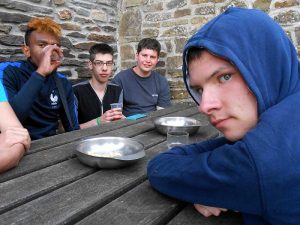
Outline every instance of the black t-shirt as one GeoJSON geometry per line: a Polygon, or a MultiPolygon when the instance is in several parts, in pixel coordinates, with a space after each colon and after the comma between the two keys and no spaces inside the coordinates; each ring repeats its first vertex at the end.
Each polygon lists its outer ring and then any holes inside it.
{"type": "Polygon", "coordinates": [[[123,99],[122,94],[122,88],[115,84],[108,83],[106,91],[103,98],[102,103],[88,81],[84,81],[73,86],[73,89],[77,100],[78,118],[80,124],[87,122],[100,116],[105,112],[110,109],[111,109],[110,104],[113,103],[122,102],[123,99]]]}

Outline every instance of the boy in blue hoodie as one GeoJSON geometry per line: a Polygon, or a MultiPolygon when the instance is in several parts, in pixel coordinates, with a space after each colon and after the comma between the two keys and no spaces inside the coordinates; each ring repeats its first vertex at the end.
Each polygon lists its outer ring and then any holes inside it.
{"type": "Polygon", "coordinates": [[[194,100],[199,106],[199,111],[207,115],[213,125],[224,134],[224,137],[184,146],[174,148],[157,156],[151,160],[148,166],[148,178],[154,188],[165,194],[194,204],[196,209],[205,216],[216,215],[228,209],[243,213],[244,223],[250,225],[278,225],[299,224],[300,218],[300,115],[298,111],[300,103],[300,66],[295,48],[281,27],[266,14],[258,10],[250,9],[231,8],[209,22],[187,41],[183,55],[183,70],[184,80],[188,91],[194,100]]]}
{"type": "Polygon", "coordinates": [[[57,68],[61,65],[60,59],[63,55],[60,45],[61,29],[59,25],[49,18],[34,18],[29,21],[25,35],[25,42],[22,48],[23,52],[27,59],[26,61],[0,63],[0,77],[7,93],[9,102],[23,126],[28,129],[30,135],[33,140],[55,135],[58,128],[58,122],[60,118],[65,131],[70,131],[79,129],[75,99],[71,84],[63,75],[57,72],[57,68]],[[70,123],[67,118],[58,89],[56,85],[55,76],[65,91],[66,99],[66,104],[70,113],[70,123]]]}

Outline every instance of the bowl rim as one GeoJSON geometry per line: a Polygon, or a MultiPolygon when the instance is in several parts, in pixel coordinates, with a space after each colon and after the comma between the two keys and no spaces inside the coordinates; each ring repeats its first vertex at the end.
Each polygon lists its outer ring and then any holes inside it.
{"type": "MultiPolygon", "coordinates": [[[[96,136],[96,137],[85,138],[85,139],[80,140],[78,144],[75,149],[75,151],[90,157],[101,159],[113,159],[123,161],[131,161],[127,159],[122,159],[122,156],[116,157],[105,157],[101,156],[101,157],[88,154],[85,152],[78,149],[78,146],[79,146],[84,143],[87,142],[94,140],[105,139],[114,139],[125,140],[133,142],[135,142],[135,144],[139,144],[141,146],[141,150],[133,154],[129,154],[132,155],[137,155],[141,153],[139,152],[144,152],[143,156],[139,157],[142,158],[145,156],[145,148],[144,144],[137,140],[133,138],[125,137],[104,136],[99,137],[96,136]]],[[[132,159],[132,160],[136,160],[137,159],[132,159]]],[[[127,157],[129,156],[128,154],[127,157]]]]}
{"type": "Polygon", "coordinates": [[[160,117],[155,119],[154,122],[155,125],[167,127],[169,126],[176,127],[198,127],[205,126],[205,124],[202,124],[201,121],[198,120],[192,117],[187,117],[177,116],[173,116],[167,117],[169,116],[163,116],[165,117],[160,117]],[[186,126],[174,125],[167,125],[159,123],[159,120],[164,119],[166,118],[181,118],[195,121],[198,124],[184,125],[186,126]]]}

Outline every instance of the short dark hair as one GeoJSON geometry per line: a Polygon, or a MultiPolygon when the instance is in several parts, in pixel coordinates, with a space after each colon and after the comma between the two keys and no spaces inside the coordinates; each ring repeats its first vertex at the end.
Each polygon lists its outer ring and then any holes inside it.
{"type": "Polygon", "coordinates": [[[105,54],[111,54],[113,57],[114,52],[112,47],[104,43],[99,43],[101,44],[96,44],[92,46],[89,50],[90,57],[90,61],[93,61],[98,53],[105,54]]]}
{"type": "Polygon", "coordinates": [[[149,49],[157,51],[159,57],[159,55],[161,50],[161,46],[159,42],[155,39],[149,38],[145,38],[141,40],[140,41],[138,44],[137,52],[138,54],[141,50],[145,49],[149,49]]]}
{"type": "Polygon", "coordinates": [[[195,47],[191,47],[193,48],[188,49],[187,58],[187,63],[188,65],[197,59],[200,59],[202,54],[205,49],[203,48],[195,47]]]}

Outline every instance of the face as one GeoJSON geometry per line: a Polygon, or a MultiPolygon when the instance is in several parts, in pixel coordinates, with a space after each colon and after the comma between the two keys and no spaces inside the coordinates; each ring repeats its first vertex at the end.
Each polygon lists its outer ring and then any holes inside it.
{"type": "Polygon", "coordinates": [[[92,79],[102,84],[108,82],[108,80],[112,73],[113,65],[113,57],[111,54],[107,54],[97,53],[93,62],[89,62],[89,69],[91,70],[92,74],[92,79]]]}
{"type": "Polygon", "coordinates": [[[56,45],[60,46],[60,42],[59,39],[52,35],[47,33],[42,33],[34,31],[30,34],[29,41],[28,47],[27,45],[23,46],[22,50],[26,57],[31,59],[32,63],[36,65],[38,67],[41,61],[42,55],[43,57],[43,52],[42,52],[45,47],[49,45],[56,45]]]}
{"type": "Polygon", "coordinates": [[[158,62],[159,57],[157,51],[149,49],[143,49],[138,53],[136,55],[137,66],[136,68],[140,74],[149,75],[150,73],[155,67],[158,62]]]}
{"type": "Polygon", "coordinates": [[[244,137],[244,136],[251,128],[255,127],[258,121],[257,108],[257,102],[255,96],[250,91],[242,76],[239,72],[232,64],[225,60],[212,55],[208,52],[204,51],[199,59],[196,59],[189,64],[190,85],[195,90],[197,90],[202,97],[200,102],[199,111],[205,114],[209,117],[210,121],[218,130],[222,132],[227,139],[231,141],[236,141],[244,137]]]}

